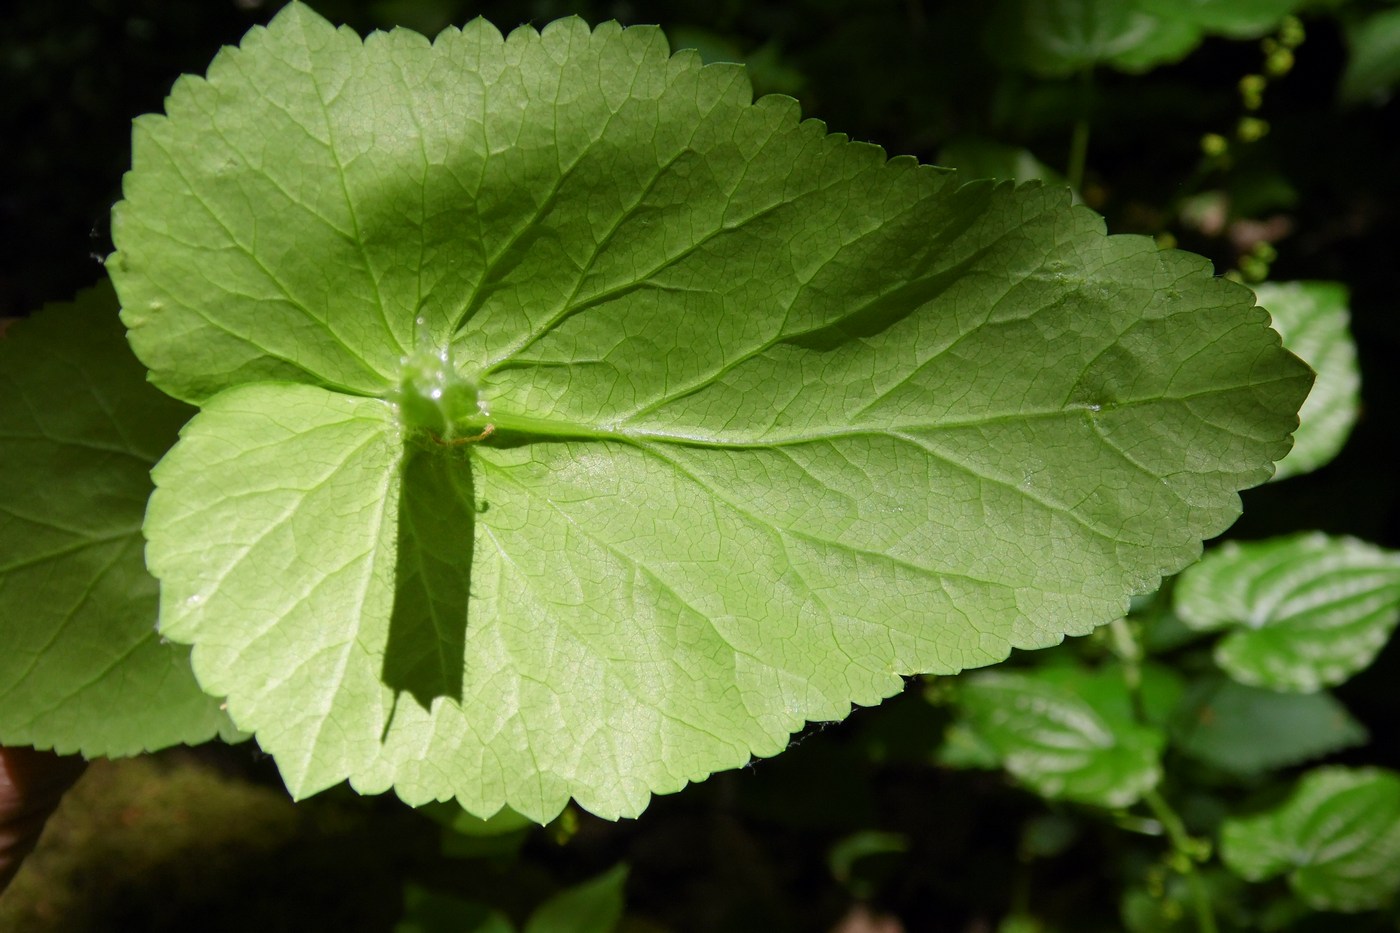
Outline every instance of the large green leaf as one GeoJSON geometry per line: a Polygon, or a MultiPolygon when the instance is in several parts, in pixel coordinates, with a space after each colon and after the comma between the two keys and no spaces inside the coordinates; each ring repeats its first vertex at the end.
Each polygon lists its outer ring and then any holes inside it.
{"type": "Polygon", "coordinates": [[[111,263],[135,346],[161,386],[205,405],[160,467],[146,528],[168,636],[194,645],[195,670],[272,754],[297,795],[343,780],[417,803],[451,796],[481,817],[507,805],[543,821],[571,796],[600,815],[637,814],[655,793],[780,750],[806,719],[836,719],[900,690],[904,674],[984,665],[1120,616],[1128,598],[1190,562],[1238,513],[1236,490],[1268,478],[1311,378],[1283,349],[1247,290],[1212,277],[1205,261],[1132,237],[1105,237],[1100,220],[1056,190],[958,183],[945,172],[828,134],[784,98],[753,101],[742,70],[669,54],[658,30],[564,22],[502,38],[484,21],[427,41],[406,31],[360,39],[294,4],[197,77],[178,81],[164,115],[140,119],[111,263]]]}
{"type": "Polygon", "coordinates": [[[1221,856],[1228,868],[1254,882],[1285,873],[1292,889],[1316,910],[1359,911],[1384,906],[1400,889],[1400,775],[1381,769],[1352,769],[1336,767],[1309,771],[1285,803],[1260,815],[1225,820],[1221,833],[1221,856]]]}
{"type": "MultiPolygon", "coordinates": [[[[985,672],[963,678],[956,699],[963,723],[982,745],[994,750],[1004,767],[1021,782],[1044,797],[1077,801],[1107,807],[1128,807],[1157,785],[1161,777],[1160,756],[1167,738],[1159,727],[1138,722],[1122,670],[1110,667],[1093,672],[1076,668],[1049,668],[1028,672],[985,672]]],[[[1151,666],[1145,669],[1147,691],[1154,699],[1179,696],[1179,685],[1167,669],[1151,666]]]]}
{"type": "Polygon", "coordinates": [[[1310,533],[1250,543],[1227,542],[1182,574],[1175,590],[1176,612],[1187,625],[1199,630],[1228,630],[1215,649],[1216,662],[1241,683],[1279,690],[1309,692],[1341,682],[1371,663],[1400,618],[1400,554],[1351,538],[1310,533]]]}
{"type": "Polygon", "coordinates": [[[1275,329],[1280,332],[1287,347],[1310,365],[1317,374],[1313,387],[1299,414],[1300,422],[1290,454],[1279,463],[1274,480],[1311,471],[1329,462],[1343,446],[1356,420],[1360,406],[1360,375],[1356,358],[1356,346],[1350,335],[1347,288],[1336,282],[1293,282],[1261,284],[1255,287],[1258,302],[1270,311],[1275,329]]]}
{"type": "Polygon", "coordinates": [[[67,304],[51,306],[13,327],[0,343],[0,549],[0,611],[4,635],[0,645],[0,745],[30,745],[93,756],[116,756],[209,739],[228,721],[194,681],[185,647],[163,644],[156,633],[157,583],[143,567],[141,524],[151,486],[148,470],[174,441],[178,427],[193,411],[152,389],[124,341],[114,294],[105,282],[67,304]]]}
{"type": "Polygon", "coordinates": [[[1218,675],[1200,680],[1192,686],[1171,724],[1172,744],[1189,756],[1236,774],[1251,775],[1294,764],[1366,742],[1367,731],[1331,693],[1283,693],[1246,686],[1218,675]]]}

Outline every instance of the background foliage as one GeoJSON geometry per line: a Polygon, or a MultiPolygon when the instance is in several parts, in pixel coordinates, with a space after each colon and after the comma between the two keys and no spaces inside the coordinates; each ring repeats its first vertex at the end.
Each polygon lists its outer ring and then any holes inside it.
{"type": "MultiPolygon", "coordinates": [[[[1293,794],[1355,800],[1373,817],[1399,806],[1385,771],[1400,768],[1400,727],[1393,712],[1400,653],[1395,638],[1333,693],[1262,693],[1213,672],[1209,642],[1190,642],[1164,599],[1141,605],[1126,645],[1112,630],[977,676],[912,684],[901,697],[830,728],[812,727],[783,755],[658,800],[641,820],[610,825],[571,810],[546,830],[518,830],[330,794],[291,809],[268,766],[247,749],[168,754],[143,779],[141,794],[170,793],[107,824],[102,815],[127,792],[121,770],[96,769],[90,778],[113,793],[80,795],[60,831],[73,840],[66,857],[45,853],[0,904],[0,922],[21,929],[72,928],[85,857],[159,814],[162,826],[132,871],[159,871],[219,845],[248,855],[145,901],[98,892],[83,910],[97,930],[120,918],[147,929],[184,928],[196,917],[298,930],[353,901],[344,929],[450,929],[558,929],[558,896],[586,899],[564,913],[610,928],[625,888],[625,923],[639,929],[868,929],[877,917],[911,930],[1195,930],[1203,897],[1222,928],[1389,930],[1398,923],[1387,883],[1337,894],[1323,865],[1287,870],[1250,849],[1261,831],[1300,831],[1293,794]],[[1069,687],[1082,725],[1134,724],[1108,764],[1081,752],[1056,778],[997,723],[1009,691],[1034,692],[1041,710],[1069,687]],[[229,840],[225,802],[242,793],[261,816],[229,840]],[[1164,813],[1142,795],[1162,750],[1164,813]],[[1224,861],[1191,846],[1222,834],[1224,861]],[[1138,687],[1125,693],[1118,666],[1138,671],[1138,687]],[[1231,737],[1232,709],[1256,725],[1231,737]],[[281,896],[310,912],[271,909],[281,896]],[[1238,737],[1280,736],[1253,746],[1238,737]]],[[[503,28],[565,16],[661,23],[677,46],[697,47],[711,60],[746,60],[759,90],[792,94],[834,129],[977,174],[1071,177],[1113,231],[1169,236],[1246,279],[1338,281],[1348,290],[1361,376],[1360,419],[1340,455],[1321,469],[1252,491],[1230,536],[1241,541],[1309,530],[1400,547],[1400,508],[1394,474],[1395,354],[1400,344],[1391,280],[1400,204],[1384,128],[1394,124],[1400,20],[1386,2],[1251,3],[1257,22],[1162,22],[1166,17],[1228,4],[1118,4],[1127,19],[1099,16],[1110,4],[1058,0],[1043,24],[1019,15],[1021,5],[814,0],[792,3],[324,2],[312,6],[361,30],[401,23],[426,32],[482,14],[503,28]],[[1133,46],[1144,20],[1168,46],[1133,46]]],[[[157,108],[178,72],[202,71],[215,50],[273,14],[277,3],[26,2],[19,4],[0,43],[4,127],[0,315],[19,314],[99,280],[107,214],[129,159],[130,117],[157,108]]],[[[1400,842],[1378,841],[1383,876],[1400,842]]]]}

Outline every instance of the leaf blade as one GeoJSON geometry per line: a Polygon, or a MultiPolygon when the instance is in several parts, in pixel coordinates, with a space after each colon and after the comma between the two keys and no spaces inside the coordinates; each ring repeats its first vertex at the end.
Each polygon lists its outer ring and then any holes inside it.
{"type": "Polygon", "coordinates": [[[6,618],[6,647],[0,658],[0,742],[96,756],[124,756],[182,743],[194,744],[231,730],[215,699],[205,695],[193,678],[186,649],[162,643],[156,635],[156,582],[144,568],[140,524],[150,486],[148,470],[171,443],[190,410],[146,386],[141,368],[123,343],[114,296],[105,284],[82,293],[71,303],[50,306],[14,327],[0,344],[0,470],[9,480],[0,492],[0,613],[6,618]]]}

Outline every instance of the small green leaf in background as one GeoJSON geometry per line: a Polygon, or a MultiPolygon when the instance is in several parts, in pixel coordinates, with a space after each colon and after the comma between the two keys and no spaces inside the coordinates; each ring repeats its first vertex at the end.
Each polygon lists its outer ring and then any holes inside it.
{"type": "Polygon", "coordinates": [[[404,890],[405,910],[393,933],[515,933],[515,928],[506,916],[484,905],[426,889],[410,883],[404,890]]]}
{"type": "Polygon", "coordinates": [[[1329,462],[1343,446],[1356,420],[1360,406],[1360,380],[1356,347],[1350,333],[1347,288],[1339,283],[1325,282],[1265,283],[1254,287],[1259,304],[1271,313],[1274,328],[1282,335],[1285,346],[1311,366],[1317,374],[1312,390],[1299,412],[1300,426],[1294,435],[1294,447],[1278,465],[1274,480],[1311,471],[1329,462]]]}
{"type": "Polygon", "coordinates": [[[1102,64],[1130,72],[1143,72],[1160,63],[1179,60],[1199,44],[1201,32],[1189,23],[1166,19],[1143,10],[1137,3],[1123,0],[1000,0],[988,20],[983,42],[993,58],[1004,65],[1026,70],[1043,77],[1064,77],[1102,64]]]}
{"type": "Polygon", "coordinates": [[[1191,24],[1206,33],[1236,38],[1257,38],[1278,27],[1284,17],[1305,4],[1306,0],[1131,0],[1141,9],[1168,20],[1191,24]]]}
{"type": "Polygon", "coordinates": [[[1215,647],[1215,661],[1238,682],[1277,690],[1307,692],[1338,684],[1370,664],[1400,619],[1400,554],[1348,537],[1331,537],[1315,532],[1249,543],[1227,542],[1181,574],[1174,593],[1176,611],[1184,623],[1199,630],[1224,630],[1228,632],[1215,647]]]}
{"type": "Polygon", "coordinates": [[[612,933],[621,919],[625,908],[625,887],[628,874],[628,865],[621,863],[599,876],[559,892],[534,911],[525,926],[524,933],[612,933]]]}
{"type": "Polygon", "coordinates": [[[938,165],[956,169],[964,180],[986,179],[1009,180],[1018,183],[1040,180],[1051,186],[1068,187],[1068,181],[1060,174],[1036,158],[1028,149],[974,136],[962,136],[949,141],[939,152],[938,165]]]}
{"type": "Polygon", "coordinates": [[[1346,31],[1349,56],[1341,82],[1339,94],[1342,102],[1353,105],[1364,103],[1383,104],[1389,99],[1400,79],[1400,7],[1378,11],[1351,24],[1346,31]]]}
{"type": "Polygon", "coordinates": [[[1235,774],[1247,776],[1298,763],[1366,742],[1369,734],[1330,693],[1283,693],[1243,685],[1224,677],[1212,676],[1192,684],[1171,722],[1172,745],[1189,756],[1235,774]]]}
{"type": "Polygon", "coordinates": [[[898,857],[907,852],[910,846],[909,838],[904,833],[876,830],[863,830],[844,836],[832,845],[828,852],[827,863],[833,878],[847,888],[855,898],[864,900],[872,897],[878,887],[876,880],[883,874],[879,869],[890,867],[898,857]]]}
{"type": "MultiPolygon", "coordinates": [[[[1166,740],[1162,729],[1137,722],[1121,667],[1107,667],[1091,672],[1075,668],[1045,668],[1027,672],[984,672],[960,678],[957,707],[967,725],[1000,756],[1006,770],[1041,796],[1111,807],[1128,807],[1156,786],[1161,776],[1160,755],[1166,740]]],[[[1154,714],[1163,714],[1180,694],[1180,685],[1170,670],[1149,664],[1144,670],[1144,694],[1150,695],[1154,714]]]]}
{"type": "Polygon", "coordinates": [[[1132,73],[1142,73],[1158,65],[1177,61],[1197,47],[1205,35],[1218,34],[1239,38],[1256,37],[1279,25],[1283,17],[1302,4],[1300,0],[1075,0],[1000,0],[988,21],[983,43],[996,61],[1046,77],[1061,77],[1101,65],[1132,73]]]}
{"type": "Polygon", "coordinates": [[[446,858],[508,858],[517,853],[531,829],[537,826],[536,822],[508,808],[504,808],[490,819],[481,819],[451,801],[430,803],[420,806],[417,811],[440,825],[442,830],[441,853],[446,858]]]}
{"type": "Polygon", "coordinates": [[[0,744],[34,746],[93,756],[123,756],[176,744],[204,742],[230,726],[216,701],[202,692],[191,673],[188,648],[161,643],[156,633],[157,585],[144,566],[141,525],[151,487],[149,472],[193,410],[153,389],[126,344],[111,286],[104,282],[66,304],[52,305],[11,327],[0,343],[0,620],[0,744]]]}
{"type": "Polygon", "coordinates": [[[1385,906],[1400,889],[1400,775],[1384,769],[1319,768],[1305,775],[1286,802],[1272,810],[1255,816],[1227,819],[1222,828],[1221,856],[1227,866],[1247,880],[1258,881],[1286,873],[1291,888],[1316,910],[1359,911],[1385,906]]]}

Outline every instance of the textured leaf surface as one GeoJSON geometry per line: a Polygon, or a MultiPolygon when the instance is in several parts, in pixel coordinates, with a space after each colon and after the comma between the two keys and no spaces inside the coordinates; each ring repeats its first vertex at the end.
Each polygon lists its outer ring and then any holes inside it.
{"type": "Polygon", "coordinates": [[[1274,480],[1311,471],[1329,462],[1343,446],[1356,420],[1360,405],[1360,376],[1356,356],[1356,347],[1349,330],[1348,294],[1344,285],[1325,282],[1266,283],[1255,287],[1257,299],[1271,314],[1273,327],[1281,333],[1286,347],[1310,365],[1317,372],[1313,387],[1299,414],[1300,422],[1291,452],[1278,465],[1274,480]]]}
{"type": "Polygon", "coordinates": [[[835,719],[900,690],[903,674],[983,665],[1120,616],[1129,596],[1188,563],[1239,511],[1236,490],[1268,478],[1311,377],[1280,345],[1248,291],[1214,278],[1202,259],[1103,233],[1101,221],[1054,190],[957,184],[948,174],[827,133],[783,98],[753,101],[742,70],[669,54],[659,31],[563,22],[503,39],[482,21],[428,42],[408,32],[358,38],[294,4],[199,77],[179,81],[163,115],[140,120],[111,263],[135,346],[163,387],[206,404],[161,466],[147,527],[167,634],[195,645],[194,666],[304,795],[344,779],[418,803],[451,796],[482,817],[506,805],[543,821],[571,796],[600,815],[637,814],[655,793],[780,750],[806,719],[835,719]]]}
{"type": "MultiPolygon", "coordinates": [[[[1161,777],[1160,756],[1166,740],[1162,729],[1136,722],[1128,689],[1119,669],[1107,669],[1092,673],[1076,669],[1045,669],[1033,672],[985,672],[962,679],[957,706],[976,737],[999,754],[1003,766],[1020,781],[1046,798],[1061,798],[1108,807],[1128,807],[1157,785],[1161,777]]],[[[1150,693],[1177,695],[1180,689],[1165,668],[1148,668],[1150,693]]]]}
{"type": "Polygon", "coordinates": [[[156,633],[157,583],[144,568],[141,523],[150,489],[149,467],[167,450],[191,410],[151,388],[125,343],[114,296],[106,284],[80,294],[73,303],[52,306],[11,328],[0,344],[0,503],[0,745],[30,745],[93,756],[116,756],[212,738],[227,721],[192,678],[187,648],[160,643],[156,633]]]}
{"type": "Polygon", "coordinates": [[[1176,612],[1187,625],[1200,630],[1228,630],[1215,648],[1216,662],[1240,683],[1280,690],[1310,692],[1342,682],[1371,663],[1400,618],[1400,554],[1355,539],[1312,533],[1244,544],[1230,542],[1213,551],[1181,575],[1175,591],[1176,612]]]}
{"type": "Polygon", "coordinates": [[[1250,817],[1229,819],[1222,825],[1221,854],[1226,866],[1248,880],[1256,881],[1286,873],[1291,888],[1316,910],[1359,911],[1384,906],[1400,888],[1400,775],[1381,769],[1323,768],[1306,774],[1286,803],[1269,812],[1250,817]]]}
{"type": "Polygon", "coordinates": [[[1174,746],[1190,756],[1235,774],[1250,775],[1295,764],[1366,742],[1367,731],[1330,693],[1281,693],[1240,684],[1219,676],[1202,680],[1191,688],[1172,722],[1171,736],[1174,746]]]}

